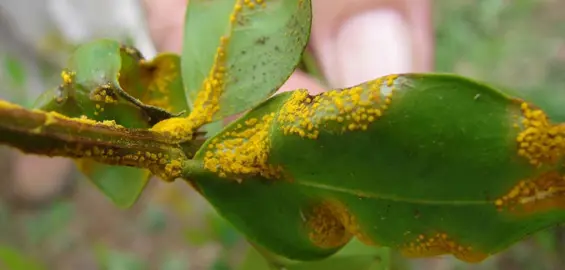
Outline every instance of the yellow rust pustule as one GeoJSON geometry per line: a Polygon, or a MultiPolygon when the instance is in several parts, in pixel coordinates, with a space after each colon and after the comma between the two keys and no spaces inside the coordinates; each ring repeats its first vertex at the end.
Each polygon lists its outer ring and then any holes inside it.
{"type": "Polygon", "coordinates": [[[279,178],[282,170],[280,167],[269,164],[268,161],[270,146],[270,136],[269,132],[275,113],[270,113],[259,118],[251,118],[246,120],[244,124],[239,124],[231,131],[221,134],[221,136],[213,139],[207,147],[204,159],[204,167],[209,171],[216,173],[221,177],[231,177],[241,182],[242,176],[259,175],[268,178],[279,178]]]}
{"type": "Polygon", "coordinates": [[[518,154],[528,160],[531,164],[538,167],[544,164],[551,165],[562,160],[565,155],[565,124],[559,124],[556,125],[551,123],[546,115],[542,110],[535,108],[531,108],[527,102],[521,103],[522,117],[521,125],[522,129],[517,138],[518,150],[518,154]]]}
{"type": "Polygon", "coordinates": [[[96,102],[95,107],[94,115],[98,115],[103,112],[105,111],[105,105],[108,104],[116,104],[118,103],[118,99],[115,95],[111,85],[109,84],[104,84],[94,90],[91,94],[91,99],[96,102]]]}
{"type": "Polygon", "coordinates": [[[75,72],[67,70],[63,70],[60,75],[63,82],[63,86],[71,85],[76,74],[75,72]]]}
{"type": "Polygon", "coordinates": [[[498,210],[503,211],[507,210],[517,214],[521,213],[524,214],[533,213],[560,208],[565,208],[565,176],[559,172],[553,171],[543,173],[535,178],[521,181],[506,194],[495,200],[494,203],[498,210]]]}
{"type": "Polygon", "coordinates": [[[241,12],[243,9],[254,10],[258,9],[259,8],[265,8],[266,6],[266,0],[238,0],[236,4],[233,12],[230,17],[230,21],[232,24],[237,22],[236,21],[238,20],[238,16],[241,12]]]}
{"type": "Polygon", "coordinates": [[[343,132],[362,130],[367,130],[370,124],[380,118],[388,108],[392,101],[397,79],[399,79],[399,75],[389,75],[367,83],[349,88],[329,91],[316,96],[309,96],[307,90],[296,90],[292,95],[289,100],[285,102],[277,118],[277,120],[284,134],[293,134],[305,138],[314,139],[318,138],[320,127],[328,123],[337,123],[340,128],[339,132],[343,132]],[[383,93],[383,88],[388,89],[387,93],[383,93]]]}
{"type": "Polygon", "coordinates": [[[453,255],[457,258],[465,262],[474,263],[482,261],[488,257],[488,254],[476,250],[471,246],[458,243],[447,234],[445,233],[436,233],[427,235],[421,234],[417,236],[402,248],[402,253],[408,257],[418,258],[431,257],[449,254],[453,255]]]}
{"type": "Polygon", "coordinates": [[[309,237],[313,244],[322,248],[336,248],[345,245],[350,241],[352,237],[357,237],[359,240],[368,245],[376,245],[375,242],[362,231],[356,219],[342,203],[333,200],[325,201],[316,205],[306,213],[305,221],[309,232],[309,237]]]}
{"type": "MultiPolygon", "coordinates": [[[[79,158],[89,158],[104,163],[131,166],[150,169],[155,174],[166,181],[171,181],[181,176],[182,170],[182,158],[176,158],[160,149],[141,151],[137,151],[130,149],[124,149],[119,147],[107,146],[92,146],[84,144],[78,144],[73,148],[67,148],[63,150],[66,154],[72,153],[73,156],[79,158]]],[[[90,119],[85,116],[78,118],[71,118],[55,112],[46,112],[44,126],[55,124],[59,120],[72,121],[82,124],[94,126],[99,125],[113,128],[126,130],[124,127],[117,124],[113,120],[97,121],[90,119]]],[[[183,156],[183,154],[178,150],[175,156],[183,156]]],[[[150,148],[150,146],[146,146],[141,148],[150,148]]]]}
{"type": "MultiPolygon", "coordinates": [[[[167,119],[156,124],[152,129],[154,131],[166,133],[174,140],[182,141],[183,140],[191,140],[195,132],[199,127],[212,121],[213,117],[220,109],[220,98],[225,88],[226,70],[226,52],[230,41],[231,29],[228,34],[221,37],[220,42],[215,55],[213,64],[208,75],[204,80],[202,85],[196,96],[191,113],[187,117],[179,118],[178,117],[167,119]]],[[[237,1],[232,16],[234,19],[242,8],[237,8],[241,1],[237,1]]]]}
{"type": "MultiPolygon", "coordinates": [[[[174,180],[182,175],[182,159],[172,157],[171,155],[156,151],[152,152],[148,151],[144,152],[114,147],[105,147],[82,145],[80,144],[73,148],[67,148],[63,150],[66,154],[73,152],[76,158],[82,158],[91,159],[101,163],[135,167],[148,169],[154,174],[164,180],[169,182],[174,180]]],[[[83,163],[78,163],[83,167],[83,163]]],[[[181,153],[176,153],[174,154],[178,155],[181,153]]]]}

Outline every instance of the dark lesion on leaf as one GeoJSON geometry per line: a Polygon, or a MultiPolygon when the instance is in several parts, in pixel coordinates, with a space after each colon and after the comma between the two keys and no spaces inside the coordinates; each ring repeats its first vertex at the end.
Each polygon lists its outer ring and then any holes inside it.
{"type": "Polygon", "coordinates": [[[269,37],[265,36],[261,37],[260,36],[257,40],[256,38],[255,44],[260,45],[265,45],[266,43],[269,39],[269,37]]]}

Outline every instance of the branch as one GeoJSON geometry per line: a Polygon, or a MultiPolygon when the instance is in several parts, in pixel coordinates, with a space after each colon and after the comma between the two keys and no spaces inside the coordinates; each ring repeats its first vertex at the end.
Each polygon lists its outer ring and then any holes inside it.
{"type": "Polygon", "coordinates": [[[167,181],[171,181],[181,176],[184,164],[190,159],[182,149],[198,149],[194,146],[201,141],[191,141],[189,146],[175,143],[163,134],[141,129],[129,129],[118,125],[113,121],[97,122],[93,120],[82,118],[70,118],[55,112],[47,112],[36,110],[31,110],[0,100],[0,144],[5,144],[17,148],[26,153],[50,156],[58,156],[72,158],[89,158],[102,163],[114,165],[130,166],[149,169],[154,174],[167,181]]]}

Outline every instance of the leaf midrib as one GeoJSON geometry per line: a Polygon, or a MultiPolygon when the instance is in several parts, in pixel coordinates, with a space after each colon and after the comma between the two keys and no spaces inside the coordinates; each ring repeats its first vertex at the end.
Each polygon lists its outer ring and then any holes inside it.
{"type": "Polygon", "coordinates": [[[333,186],[301,180],[293,183],[307,187],[320,189],[328,191],[337,192],[364,198],[379,200],[386,200],[396,202],[410,203],[414,204],[427,205],[446,205],[457,206],[478,205],[482,205],[491,204],[494,202],[487,200],[434,200],[414,198],[405,198],[392,195],[382,194],[340,187],[333,186]]]}

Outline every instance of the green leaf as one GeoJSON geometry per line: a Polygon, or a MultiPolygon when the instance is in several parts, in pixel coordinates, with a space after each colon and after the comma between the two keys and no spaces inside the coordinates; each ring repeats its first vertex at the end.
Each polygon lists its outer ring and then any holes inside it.
{"type": "Polygon", "coordinates": [[[244,1],[240,0],[196,0],[189,3],[186,14],[182,60],[182,75],[190,105],[195,113],[197,118],[201,116],[205,118],[204,123],[218,120],[251,108],[271,95],[285,82],[299,62],[303,51],[309,39],[311,19],[311,0],[244,1]]]}
{"type": "Polygon", "coordinates": [[[151,174],[148,170],[131,167],[122,166],[108,165],[90,160],[85,159],[75,161],[78,167],[84,175],[116,205],[122,208],[127,208],[132,206],[137,200],[149,181],[151,174]]]}
{"type": "MultiPolygon", "coordinates": [[[[115,41],[103,39],[84,44],[77,48],[70,59],[66,70],[62,72],[62,85],[43,94],[38,100],[35,107],[47,111],[55,111],[70,117],[84,117],[99,121],[111,120],[127,128],[148,128],[159,121],[175,116],[171,112],[178,114],[188,109],[180,75],[180,61],[177,55],[163,54],[150,61],[145,61],[139,52],[133,48],[124,46],[115,41]]],[[[79,167],[88,178],[117,205],[125,208],[131,206],[137,199],[149,180],[150,174],[148,170],[103,164],[87,159],[77,161],[79,167]]]]}
{"type": "Polygon", "coordinates": [[[477,262],[503,250],[530,234],[565,221],[565,124],[552,122],[534,105],[512,97],[483,84],[453,75],[433,74],[402,74],[384,77],[350,88],[330,91],[313,97],[303,90],[280,94],[259,105],[205,143],[195,157],[190,178],[197,189],[220,213],[253,242],[277,254],[293,260],[314,260],[327,257],[338,251],[354,237],[366,244],[393,248],[410,257],[427,257],[451,253],[462,261],[477,262]]]}

